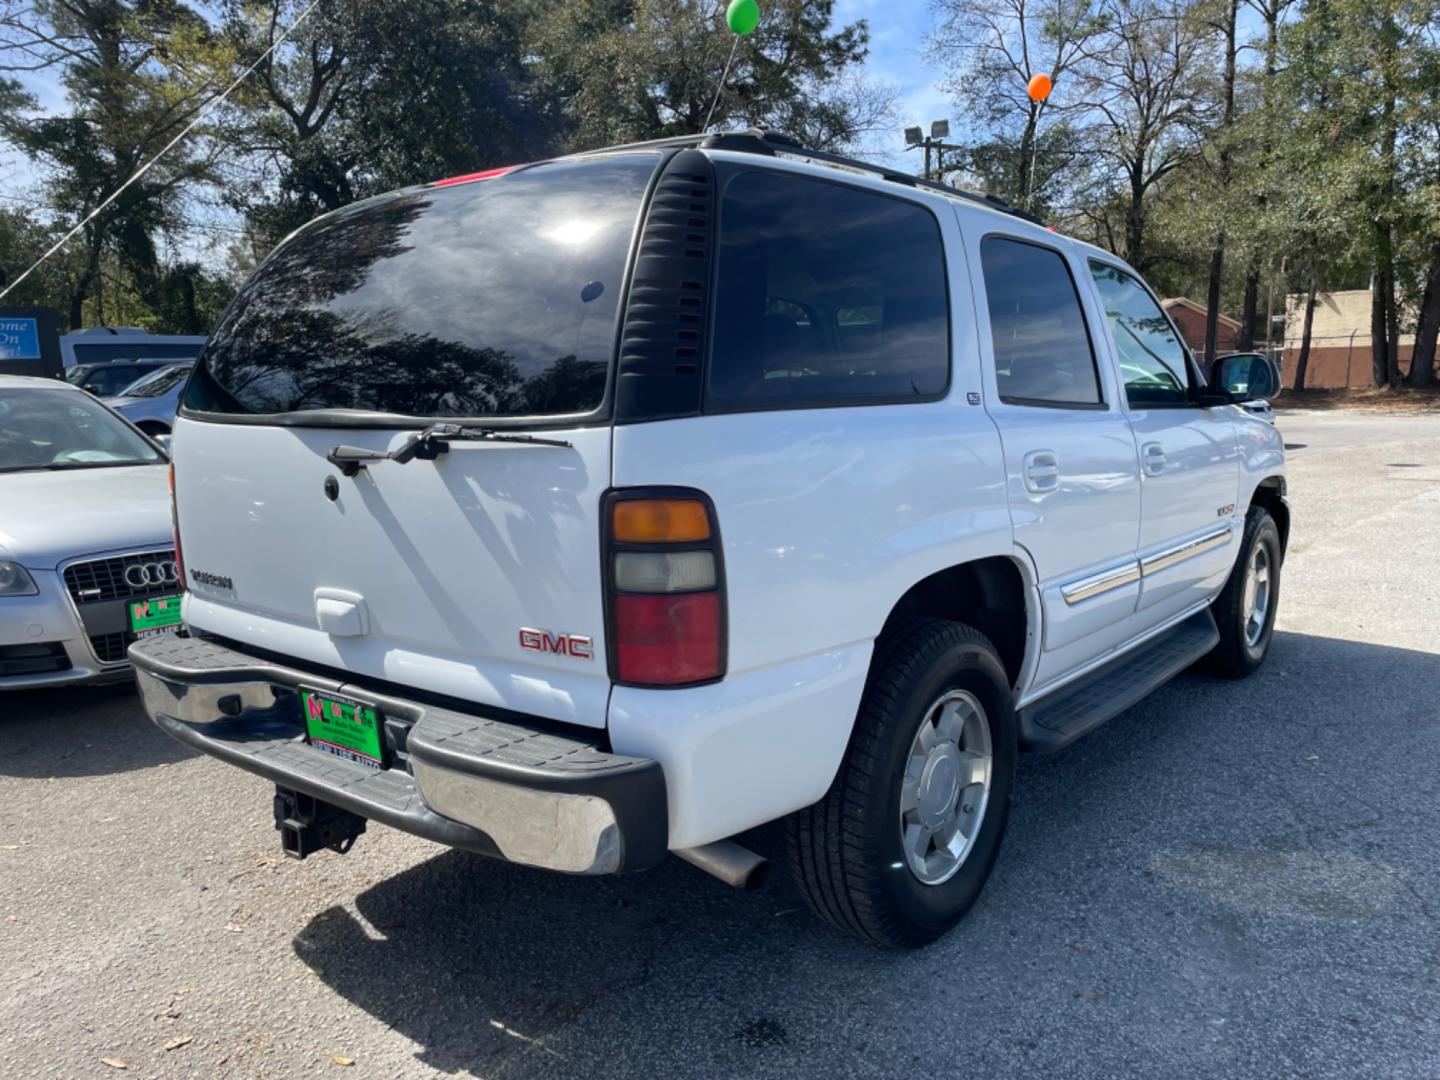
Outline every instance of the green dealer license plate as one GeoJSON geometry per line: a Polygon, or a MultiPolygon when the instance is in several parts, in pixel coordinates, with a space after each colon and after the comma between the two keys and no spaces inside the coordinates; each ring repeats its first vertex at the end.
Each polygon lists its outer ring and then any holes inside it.
{"type": "Polygon", "coordinates": [[[181,596],[173,595],[131,601],[127,604],[130,628],[138,639],[173,632],[179,628],[181,621],[181,596]]]}
{"type": "Polygon", "coordinates": [[[316,748],[338,757],[377,769],[383,767],[383,750],[380,713],[374,706],[352,698],[301,688],[300,693],[308,740],[316,748]]]}

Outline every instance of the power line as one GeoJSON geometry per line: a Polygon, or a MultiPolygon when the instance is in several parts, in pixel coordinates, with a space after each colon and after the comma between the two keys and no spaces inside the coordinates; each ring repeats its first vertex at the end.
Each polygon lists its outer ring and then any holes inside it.
{"type": "Polygon", "coordinates": [[[200,123],[214,106],[222,102],[271,55],[308,16],[320,0],[310,0],[309,4],[281,35],[222,92],[202,105],[190,122],[149,160],[43,254],[0,293],[1,301],[34,271],[78,233],[125,190],[139,179],[196,126],[200,123]]]}

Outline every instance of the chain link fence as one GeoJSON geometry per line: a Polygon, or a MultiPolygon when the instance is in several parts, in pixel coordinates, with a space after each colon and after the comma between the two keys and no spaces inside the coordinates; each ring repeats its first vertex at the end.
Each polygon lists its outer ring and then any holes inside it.
{"type": "MultiPolygon", "coordinates": [[[[1371,343],[1371,333],[1357,330],[1345,335],[1312,336],[1304,386],[1308,389],[1338,389],[1373,386],[1371,343]]],[[[1294,388],[1301,341],[1297,338],[1286,339],[1283,349],[1275,349],[1276,359],[1280,362],[1286,387],[1294,388]]],[[[1401,372],[1408,372],[1414,337],[1403,335],[1398,350],[1401,372]]]]}

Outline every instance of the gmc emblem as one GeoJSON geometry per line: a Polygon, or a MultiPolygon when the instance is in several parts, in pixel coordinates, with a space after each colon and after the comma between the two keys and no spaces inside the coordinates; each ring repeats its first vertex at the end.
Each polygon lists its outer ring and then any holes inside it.
{"type": "Polygon", "coordinates": [[[577,634],[553,634],[549,631],[532,628],[520,628],[518,633],[520,645],[522,649],[544,653],[551,653],[583,660],[593,660],[593,642],[591,637],[577,634]]]}

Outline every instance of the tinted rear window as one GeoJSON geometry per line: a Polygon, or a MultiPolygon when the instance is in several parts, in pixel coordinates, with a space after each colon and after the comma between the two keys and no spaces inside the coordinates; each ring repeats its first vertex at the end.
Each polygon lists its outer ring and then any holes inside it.
{"type": "Polygon", "coordinates": [[[602,404],[615,340],[615,322],[632,235],[658,154],[646,152],[547,163],[477,182],[397,193],[321,218],[284,243],[248,281],[212,337],[184,396],[187,409],[209,412],[265,414],[341,409],[425,417],[549,416],[591,413],[602,404]]]}

